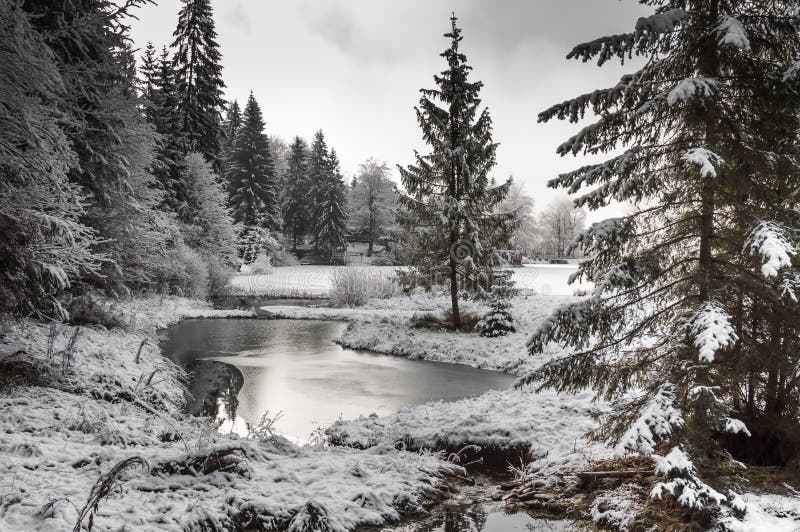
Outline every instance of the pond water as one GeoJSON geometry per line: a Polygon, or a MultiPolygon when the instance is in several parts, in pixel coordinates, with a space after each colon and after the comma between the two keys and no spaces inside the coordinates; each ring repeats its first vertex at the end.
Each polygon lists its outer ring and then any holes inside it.
{"type": "Polygon", "coordinates": [[[342,348],[333,341],[344,332],[346,324],[332,321],[237,319],[216,319],[212,320],[185,320],[169,328],[163,346],[165,354],[193,372],[191,411],[214,417],[221,423],[220,430],[247,434],[249,425],[257,424],[268,410],[270,418],[278,412],[283,413],[273,426],[278,433],[299,440],[308,440],[316,429],[327,427],[339,418],[351,418],[372,413],[385,415],[403,408],[439,399],[454,400],[492,390],[510,388],[516,378],[503,373],[444,363],[411,360],[342,348]]]}

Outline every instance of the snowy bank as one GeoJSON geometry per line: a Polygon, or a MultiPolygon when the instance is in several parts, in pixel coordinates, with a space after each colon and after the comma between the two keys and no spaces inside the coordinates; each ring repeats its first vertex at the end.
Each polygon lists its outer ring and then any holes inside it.
{"type": "Polygon", "coordinates": [[[401,444],[408,449],[444,449],[455,452],[467,445],[476,445],[489,452],[518,458],[535,457],[562,457],[589,447],[582,436],[596,426],[594,418],[601,411],[592,403],[591,394],[564,395],[549,391],[538,393],[516,390],[493,391],[474,397],[452,402],[434,402],[403,410],[385,417],[371,416],[336,423],[326,431],[333,443],[362,449],[384,444],[396,445],[401,444]]]}
{"type": "MultiPolygon", "coordinates": [[[[322,307],[266,306],[260,309],[275,318],[341,320],[351,324],[338,342],[346,347],[417,359],[463,364],[478,368],[503,371],[519,376],[524,375],[554,357],[564,353],[558,345],[547,346],[545,352],[534,357],[527,353],[526,343],[530,332],[558,306],[574,301],[574,296],[535,295],[517,296],[510,301],[517,332],[498,338],[481,337],[478,333],[468,333],[412,327],[409,322],[414,316],[430,312],[442,315],[449,305],[448,297],[417,294],[410,296],[397,296],[386,299],[373,299],[364,307],[354,309],[322,307]]],[[[461,312],[485,313],[488,308],[483,302],[464,301],[461,312]]]]}
{"type": "Polygon", "coordinates": [[[161,356],[154,330],[186,317],[252,316],[248,313],[211,311],[204,303],[172,298],[120,302],[127,328],[77,327],[62,324],[52,327],[33,321],[5,322],[0,342],[0,488],[3,503],[0,512],[0,530],[72,531],[84,509],[82,524],[87,527],[90,517],[96,530],[203,530],[241,527],[307,530],[326,524],[328,530],[343,531],[367,524],[379,525],[419,510],[426,501],[438,498],[446,476],[463,473],[461,468],[429,453],[411,453],[384,446],[362,451],[346,448],[300,449],[263,431],[251,439],[219,434],[210,420],[188,416],[182,412],[186,397],[183,370],[161,356]],[[92,489],[101,478],[106,483],[92,489]]]}

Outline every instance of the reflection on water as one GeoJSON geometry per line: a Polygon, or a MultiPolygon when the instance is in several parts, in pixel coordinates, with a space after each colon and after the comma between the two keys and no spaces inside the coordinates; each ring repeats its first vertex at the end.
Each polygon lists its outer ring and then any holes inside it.
{"type": "Polygon", "coordinates": [[[513,513],[508,513],[488,505],[474,504],[467,506],[446,504],[433,510],[431,515],[414,522],[383,529],[388,531],[401,532],[507,532],[526,531],[559,532],[583,530],[570,521],[535,518],[523,512],[513,513]]]}
{"type": "Polygon", "coordinates": [[[411,360],[342,348],[333,341],[343,333],[346,324],[338,322],[295,320],[251,320],[220,319],[216,320],[185,320],[169,329],[163,351],[177,362],[195,371],[192,387],[194,411],[216,416],[222,423],[221,430],[247,434],[247,425],[258,423],[264,413],[284,412],[274,427],[281,433],[306,440],[318,427],[326,427],[340,417],[351,418],[372,413],[385,415],[403,408],[438,399],[453,400],[495,389],[509,388],[516,379],[506,374],[451,364],[411,360]]]}

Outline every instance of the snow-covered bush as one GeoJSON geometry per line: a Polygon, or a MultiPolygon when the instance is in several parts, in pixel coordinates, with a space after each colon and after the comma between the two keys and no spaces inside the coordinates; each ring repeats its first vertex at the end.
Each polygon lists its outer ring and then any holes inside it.
{"type": "Polygon", "coordinates": [[[231,267],[225,264],[221,258],[212,256],[206,256],[205,260],[208,274],[208,295],[223,295],[229,285],[234,273],[231,267]]]}
{"type": "Polygon", "coordinates": [[[502,299],[498,298],[493,300],[489,311],[477,324],[475,329],[479,332],[481,336],[490,337],[494,337],[503,336],[509,333],[516,332],[512,315],[508,310],[510,306],[508,302],[502,299]]]}
{"type": "Polygon", "coordinates": [[[111,301],[95,297],[90,294],[86,294],[81,296],[73,298],[70,302],[69,307],[69,314],[70,322],[74,324],[101,325],[108,329],[117,327],[125,323],[125,317],[122,311],[114,305],[111,301]]]}
{"type": "Polygon", "coordinates": [[[385,298],[394,295],[399,291],[395,280],[380,273],[367,268],[349,267],[343,267],[335,270],[331,277],[331,297],[336,305],[352,307],[364,305],[369,298],[385,298]]]}
{"type": "Polygon", "coordinates": [[[196,251],[181,242],[166,253],[164,257],[155,265],[153,277],[156,290],[162,293],[179,295],[201,299],[206,297],[209,292],[209,267],[205,259],[196,251]]]}

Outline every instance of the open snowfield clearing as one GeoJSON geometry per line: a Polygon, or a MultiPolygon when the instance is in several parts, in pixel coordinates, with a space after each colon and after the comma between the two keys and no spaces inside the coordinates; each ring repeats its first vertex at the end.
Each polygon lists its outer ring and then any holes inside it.
{"type": "MultiPolygon", "coordinates": [[[[388,266],[310,266],[275,267],[265,271],[242,272],[232,280],[231,287],[234,294],[282,297],[324,297],[330,292],[332,285],[331,281],[333,272],[342,268],[359,268],[369,275],[378,275],[390,278],[402,267],[388,266]]],[[[521,289],[532,290],[539,294],[554,295],[573,295],[576,289],[585,290],[591,286],[587,284],[568,284],[569,277],[578,269],[576,264],[560,265],[534,264],[512,269],[515,286],[521,289]]]]}

